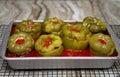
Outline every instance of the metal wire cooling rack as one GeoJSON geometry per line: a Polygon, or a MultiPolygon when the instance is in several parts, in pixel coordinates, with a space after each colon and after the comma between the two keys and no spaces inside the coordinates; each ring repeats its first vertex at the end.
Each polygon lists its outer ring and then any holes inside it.
{"type": "MultiPolygon", "coordinates": [[[[116,61],[112,67],[107,69],[66,69],[68,70],[64,69],[65,70],[61,69],[52,70],[54,69],[48,70],[14,70],[10,68],[7,62],[7,61],[4,60],[0,58],[0,77],[120,77],[120,60],[116,60],[116,61]]],[[[4,34],[6,31],[7,26],[0,26],[0,47],[1,47],[2,42],[4,35],[4,34]]],[[[120,38],[120,29],[119,31],[120,26],[112,26],[113,31],[116,33],[119,38],[120,38]]]]}

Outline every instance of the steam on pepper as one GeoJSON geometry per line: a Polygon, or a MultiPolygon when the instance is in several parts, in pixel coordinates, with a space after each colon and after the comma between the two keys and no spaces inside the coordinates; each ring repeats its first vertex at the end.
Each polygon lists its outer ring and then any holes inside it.
{"type": "Polygon", "coordinates": [[[87,27],[91,32],[96,33],[104,31],[106,31],[106,24],[101,20],[95,17],[88,17],[84,18],[83,22],[83,26],[87,27]]]}
{"type": "Polygon", "coordinates": [[[41,35],[38,39],[35,44],[35,48],[38,53],[44,56],[57,56],[61,55],[62,51],[63,51],[62,40],[59,36],[53,34],[50,34],[46,35],[41,35]]]}
{"type": "Polygon", "coordinates": [[[22,32],[18,32],[20,33],[16,33],[11,36],[10,37],[8,43],[8,50],[12,53],[19,55],[23,55],[28,53],[32,50],[34,45],[34,41],[32,37],[26,33],[22,32]]]}
{"type": "Polygon", "coordinates": [[[89,29],[88,29],[85,27],[81,26],[81,24],[67,24],[63,26],[62,31],[62,35],[63,45],[65,49],[82,50],[85,49],[88,47],[88,40],[91,34],[90,33],[89,29]]]}
{"type": "Polygon", "coordinates": [[[47,33],[51,33],[58,34],[60,33],[61,28],[64,24],[63,20],[59,19],[55,17],[51,18],[49,18],[44,21],[43,24],[43,31],[47,33]]]}
{"type": "Polygon", "coordinates": [[[19,23],[15,30],[16,34],[18,32],[25,32],[29,34],[34,38],[36,38],[40,35],[41,31],[41,24],[37,22],[33,22],[32,20],[23,20],[23,21],[19,23]]]}
{"type": "Polygon", "coordinates": [[[93,37],[92,35],[89,41],[90,48],[90,52],[97,56],[108,56],[112,55],[115,49],[115,45],[110,36],[106,35],[102,33],[96,33],[98,34],[94,34],[93,37]]]}

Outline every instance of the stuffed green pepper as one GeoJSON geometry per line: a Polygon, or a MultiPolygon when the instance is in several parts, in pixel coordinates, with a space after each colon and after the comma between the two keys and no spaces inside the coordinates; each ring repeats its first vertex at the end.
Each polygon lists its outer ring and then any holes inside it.
{"type": "Polygon", "coordinates": [[[93,37],[92,35],[89,41],[90,48],[90,52],[97,56],[108,56],[112,55],[115,49],[115,45],[113,41],[112,42],[112,38],[108,35],[106,35],[102,33],[96,33],[98,34],[94,34],[93,37]]]}
{"type": "Polygon", "coordinates": [[[43,31],[43,32],[47,33],[51,33],[58,34],[60,33],[61,28],[64,24],[63,20],[56,18],[58,17],[52,17],[54,18],[50,18],[46,19],[43,23],[43,27],[42,25],[43,29],[42,27],[43,31]]]}
{"type": "Polygon", "coordinates": [[[16,26],[15,33],[20,32],[25,32],[29,34],[34,38],[40,37],[39,36],[41,32],[41,24],[37,22],[33,22],[32,20],[24,20],[21,22],[16,26]]]}
{"type": "Polygon", "coordinates": [[[8,48],[9,52],[19,55],[23,55],[27,54],[32,50],[34,45],[34,41],[32,37],[28,34],[23,32],[18,32],[20,33],[16,33],[12,35],[11,35],[8,41],[8,48]]]}
{"type": "Polygon", "coordinates": [[[63,51],[62,40],[59,36],[52,34],[47,34],[49,35],[45,34],[47,35],[41,35],[38,39],[35,44],[35,50],[40,54],[43,56],[57,56],[61,55],[62,51],[63,51]]]}
{"type": "Polygon", "coordinates": [[[87,17],[85,18],[84,18],[83,22],[83,26],[87,27],[91,32],[96,33],[104,31],[106,31],[106,25],[103,21],[98,18],[94,17],[87,17]]]}
{"type": "Polygon", "coordinates": [[[81,24],[67,24],[63,26],[62,29],[62,35],[63,45],[65,49],[82,50],[85,49],[88,47],[88,40],[91,34],[88,28],[81,26],[81,24]]]}

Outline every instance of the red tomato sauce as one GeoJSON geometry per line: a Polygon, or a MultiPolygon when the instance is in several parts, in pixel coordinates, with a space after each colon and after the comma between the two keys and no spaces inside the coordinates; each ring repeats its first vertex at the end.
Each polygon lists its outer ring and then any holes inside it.
{"type": "MultiPolygon", "coordinates": [[[[91,53],[90,53],[89,49],[81,50],[76,50],[64,49],[61,55],[59,56],[62,57],[67,57],[65,56],[69,57],[73,56],[74,57],[93,57],[95,56],[91,53]]],[[[21,56],[11,53],[8,51],[7,50],[6,56],[9,57],[42,57],[42,55],[41,55],[37,52],[34,50],[33,49],[30,53],[23,56],[21,56]]],[[[117,56],[117,52],[116,51],[110,56],[117,56]]]]}
{"type": "Polygon", "coordinates": [[[102,44],[106,44],[106,41],[102,39],[98,39],[98,41],[102,44]]]}
{"type": "Polygon", "coordinates": [[[25,55],[22,55],[22,56],[11,53],[8,51],[7,50],[6,56],[9,57],[41,57],[41,55],[34,50],[31,51],[31,52],[25,55]]]}
{"type": "Polygon", "coordinates": [[[52,40],[53,39],[49,38],[45,40],[43,44],[43,46],[47,48],[50,44],[51,46],[52,40]]]}
{"type": "Polygon", "coordinates": [[[20,44],[18,45],[23,44],[25,43],[25,40],[23,39],[17,39],[16,42],[16,44],[20,44]]]}

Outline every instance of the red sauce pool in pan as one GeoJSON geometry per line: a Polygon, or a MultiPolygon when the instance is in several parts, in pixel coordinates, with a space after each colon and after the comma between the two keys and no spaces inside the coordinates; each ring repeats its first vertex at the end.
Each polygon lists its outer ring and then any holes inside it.
{"type": "MultiPolygon", "coordinates": [[[[79,56],[84,57],[96,57],[94,55],[90,53],[89,49],[81,50],[74,50],[64,49],[61,55],[59,56],[61,57],[65,57],[66,56],[71,57],[69,56],[78,57],[78,56],[81,57],[79,56]]],[[[34,50],[32,50],[29,54],[22,56],[16,55],[12,53],[11,53],[8,51],[7,50],[6,57],[43,57],[34,50]]],[[[111,55],[112,57],[117,56],[118,53],[116,51],[111,55]]]]}

